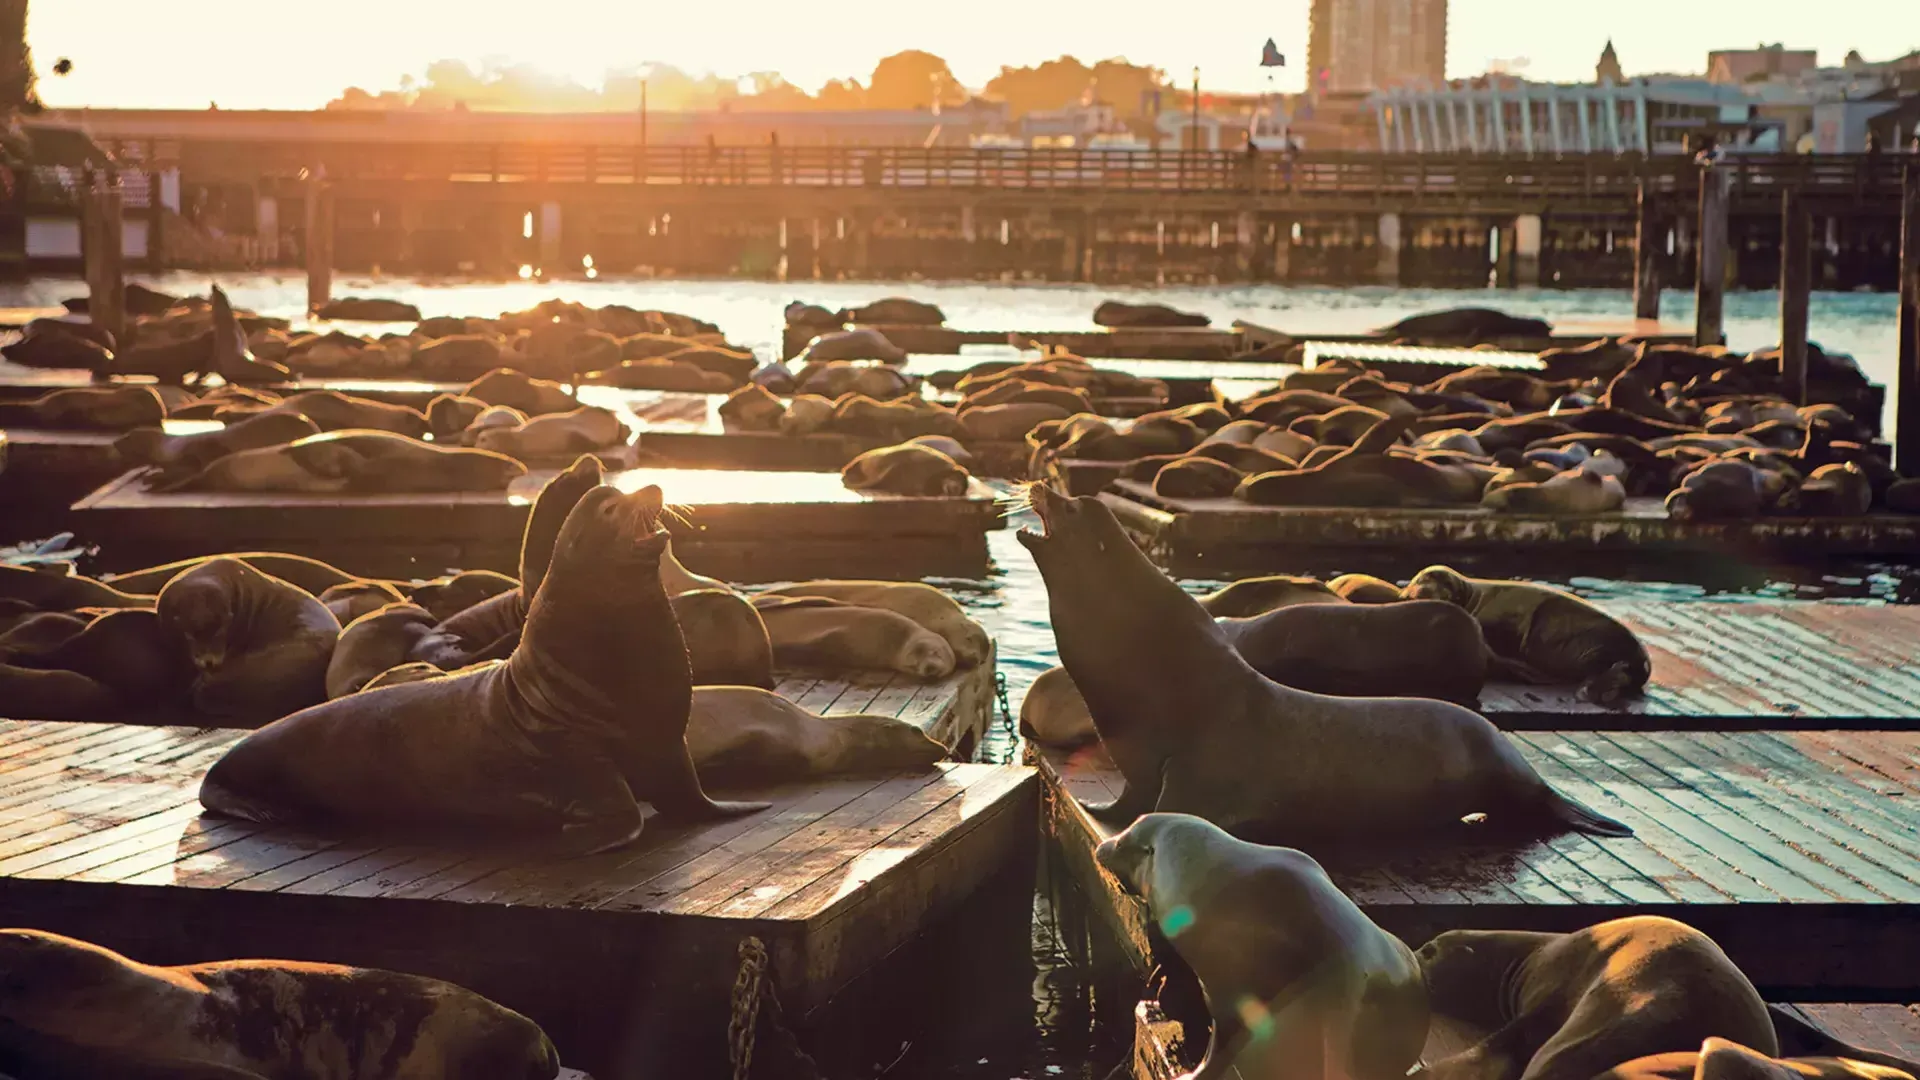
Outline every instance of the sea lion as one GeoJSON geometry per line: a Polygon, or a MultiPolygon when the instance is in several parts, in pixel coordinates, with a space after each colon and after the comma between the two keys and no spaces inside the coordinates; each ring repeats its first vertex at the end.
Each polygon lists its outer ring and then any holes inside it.
{"type": "Polygon", "coordinates": [[[1891,512],[1909,514],[1920,513],[1920,478],[1903,478],[1889,485],[1884,495],[1885,508],[1891,512]]]}
{"type": "Polygon", "coordinates": [[[934,435],[924,435],[908,440],[909,443],[927,446],[946,454],[963,467],[971,470],[977,462],[971,451],[956,439],[948,436],[934,435]]]}
{"type": "Polygon", "coordinates": [[[1188,456],[1179,458],[1163,466],[1155,474],[1151,485],[1154,494],[1163,498],[1184,499],[1210,499],[1231,497],[1247,474],[1222,462],[1203,456],[1188,456]]]}
{"type": "Polygon", "coordinates": [[[1375,924],[1335,886],[1317,861],[1299,850],[1245,843],[1203,819],[1183,814],[1149,813],[1095,849],[1096,862],[1144,900],[1155,925],[1199,981],[1212,1021],[1212,1038],[1192,1079],[1314,1077],[1360,1080],[1403,1080],[1416,1065],[1427,1037],[1429,1005],[1418,962],[1404,943],[1375,924]]]}
{"type": "Polygon", "coordinates": [[[1483,506],[1496,511],[1536,514],[1595,514],[1616,512],[1624,506],[1626,495],[1624,487],[1617,477],[1579,466],[1562,472],[1543,482],[1510,484],[1486,492],[1481,501],[1483,506]]]}
{"type": "MultiPolygon", "coordinates": [[[[362,691],[369,691],[389,686],[402,685],[445,676],[450,673],[431,663],[416,661],[410,661],[389,669],[370,680],[362,687],[362,691]]],[[[500,661],[487,661],[479,666],[486,666],[500,661]]]]}
{"type": "Polygon", "coordinates": [[[277,383],[290,379],[294,373],[286,366],[256,358],[247,347],[247,337],[225,292],[216,283],[210,290],[213,347],[209,370],[229,383],[240,385],[277,383]]]}
{"type": "Polygon", "coordinates": [[[911,724],[892,717],[869,715],[817,715],[769,691],[748,686],[704,686],[695,688],[686,739],[695,767],[704,782],[745,785],[788,783],[841,775],[895,773],[926,770],[949,755],[949,749],[911,724]]]}
{"type": "Polygon", "coordinates": [[[1409,420],[1405,417],[1382,418],[1348,448],[1330,450],[1332,456],[1323,462],[1317,458],[1330,447],[1319,447],[1296,471],[1276,471],[1247,477],[1235,491],[1233,497],[1258,505],[1347,507],[1454,505],[1478,501],[1493,468],[1441,463],[1387,453],[1409,420]]]}
{"type": "Polygon", "coordinates": [[[122,706],[118,696],[95,680],[71,671],[32,669],[0,661],[0,701],[6,702],[6,715],[11,718],[77,722],[105,722],[116,718],[122,706]]]}
{"type": "Polygon", "coordinates": [[[723,346],[683,343],[683,347],[665,357],[669,362],[693,366],[701,370],[723,376],[731,387],[747,385],[759,363],[755,354],[750,350],[737,349],[723,346]]]}
{"type": "Polygon", "coordinates": [[[502,368],[488,372],[467,385],[462,391],[463,395],[491,405],[511,407],[531,416],[572,411],[581,404],[559,382],[536,378],[511,368],[502,368]]]}
{"type": "Polygon", "coordinates": [[[1669,516],[1678,521],[1741,519],[1757,516],[1764,506],[1764,489],[1761,471],[1748,462],[1726,459],[1716,459],[1686,474],[1677,488],[1668,495],[1665,504],[1669,516]]]}
{"type": "Polygon", "coordinates": [[[120,582],[107,583],[53,569],[36,569],[0,563],[0,599],[18,601],[43,611],[68,611],[86,607],[129,608],[153,605],[153,595],[135,586],[123,589],[120,582]]]}
{"type": "Polygon", "coordinates": [[[1353,697],[1426,697],[1472,705],[1478,700],[1488,672],[1488,650],[1479,625],[1471,614],[1452,604],[1432,601],[1408,601],[1389,604],[1320,603],[1293,605],[1248,618],[1217,620],[1230,644],[1257,672],[1283,685],[1308,692],[1353,697]]]}
{"type": "Polygon", "coordinates": [[[944,591],[926,584],[867,580],[814,580],[766,589],[760,596],[823,597],[862,607],[886,609],[899,613],[946,640],[952,648],[958,664],[976,666],[987,661],[994,647],[984,628],[968,616],[960,605],[944,591]]]}
{"type": "Polygon", "coordinates": [[[1470,1049],[1429,1064],[1427,1071],[1442,1080],[1502,1077],[1517,1080],[1591,1080],[1623,1062],[1700,1043],[1716,1034],[1773,1055],[1780,1051],[1768,1007],[1744,975],[1711,939],[1683,923],[1657,916],[1635,916],[1605,922],[1567,934],[1502,931],[1449,931],[1426,943],[1416,952],[1437,1017],[1481,1037],[1470,1049]]]}
{"type": "Polygon", "coordinates": [[[31,368],[103,371],[112,363],[114,346],[110,334],[101,333],[104,340],[90,337],[87,331],[95,329],[88,324],[71,324],[51,319],[34,319],[27,326],[20,340],[0,347],[0,355],[15,364],[31,368]]]}
{"type": "Polygon", "coordinates": [[[1106,299],[1095,310],[1091,320],[1097,325],[1106,327],[1143,328],[1203,327],[1211,324],[1210,318],[1202,314],[1182,311],[1160,304],[1134,304],[1106,299]]]}
{"type": "Polygon", "coordinates": [[[1874,496],[1873,485],[1865,470],[1855,463],[1829,464],[1816,468],[1798,488],[1788,493],[1782,501],[1782,511],[1809,516],[1862,516],[1870,511],[1874,496]]]}
{"type": "Polygon", "coordinates": [[[1345,599],[1325,583],[1313,578],[1277,575],[1240,579],[1197,600],[1209,616],[1243,618],[1257,615],[1293,604],[1312,603],[1339,603],[1345,599]]]}
{"type": "Polygon", "coordinates": [[[901,364],[907,360],[908,353],[896,346],[879,331],[870,329],[832,331],[816,336],[808,346],[801,358],[806,363],[840,360],[850,361],[874,360],[892,364],[901,364]]]}
{"type": "Polygon", "coordinates": [[[1512,338],[1538,339],[1552,337],[1551,325],[1539,318],[1514,316],[1504,312],[1478,307],[1460,307],[1406,317],[1379,332],[1389,338],[1461,342],[1472,344],[1499,339],[1512,338]]]}
{"type": "Polygon", "coordinates": [[[422,314],[415,305],[387,298],[342,297],[326,303],[313,313],[317,319],[380,322],[419,322],[422,314]]]}
{"type": "Polygon", "coordinates": [[[951,676],[957,663],[954,650],[947,640],[897,611],[859,606],[823,597],[760,596],[752,599],[766,626],[776,666],[837,672],[891,670],[929,682],[951,676]]]}
{"type": "Polygon", "coordinates": [[[1018,441],[1041,422],[1067,418],[1072,412],[1058,405],[1041,402],[1022,402],[997,404],[967,408],[959,414],[960,426],[966,438],[977,441],[1018,441]]]}
{"type": "Polygon", "coordinates": [[[1703,1041],[1698,1051],[1674,1052],[1645,1056],[1616,1066],[1593,1080],[1914,1080],[1914,1069],[1844,1057],[1772,1057],[1723,1038],[1711,1037],[1703,1041]]]}
{"type": "Polygon", "coordinates": [[[436,644],[428,640],[438,636],[437,648],[447,650],[455,647],[450,634],[436,630],[436,621],[426,610],[410,603],[399,602],[389,604],[356,619],[341,630],[324,675],[326,699],[331,700],[359,691],[373,678],[393,668],[409,662],[433,663],[437,669],[442,665],[415,655],[425,643],[431,650],[436,644]]]}
{"type": "Polygon", "coordinates": [[[291,443],[238,452],[220,458],[198,471],[184,476],[168,473],[154,473],[148,479],[149,488],[158,492],[241,492],[295,494],[336,494],[348,491],[364,460],[345,443],[327,442],[304,447],[296,454],[291,443]]]}
{"type": "Polygon", "coordinates": [[[427,609],[437,620],[444,621],[465,610],[498,594],[518,589],[518,579],[494,571],[478,570],[442,577],[405,589],[406,599],[427,609]]]}
{"type": "Polygon", "coordinates": [[[1395,603],[1405,598],[1401,588],[1388,581],[1367,574],[1352,573],[1333,578],[1326,586],[1342,599],[1359,604],[1380,604],[1395,603]]]}
{"type": "Polygon", "coordinates": [[[324,700],[327,666],[341,628],[331,611],[313,596],[236,558],[213,558],[171,580],[160,592],[155,606],[161,626],[185,639],[196,671],[190,693],[195,710],[207,718],[253,727],[324,700]]]}
{"type": "Polygon", "coordinates": [[[481,430],[473,439],[476,448],[523,460],[582,453],[623,445],[631,434],[613,411],[595,406],[584,406],[569,412],[532,417],[516,427],[481,430]]]}
{"type": "Polygon", "coordinates": [[[356,619],[390,604],[404,602],[406,598],[395,585],[382,581],[369,580],[348,583],[331,587],[319,594],[318,598],[329,609],[344,628],[356,619]]]}
{"type": "Polygon", "coordinates": [[[531,418],[519,410],[506,406],[493,405],[484,407],[457,435],[453,441],[462,446],[475,446],[482,435],[491,431],[514,429],[528,423],[531,418]]]}
{"type": "Polygon", "coordinates": [[[232,422],[217,430],[185,435],[168,435],[159,427],[140,428],[128,432],[115,442],[115,449],[127,465],[155,465],[168,476],[191,475],[230,454],[280,445],[320,432],[319,426],[302,414],[267,413],[232,422]]]}
{"type": "Polygon", "coordinates": [[[725,430],[748,432],[775,432],[779,430],[788,409],[774,394],[758,384],[750,384],[732,392],[717,409],[725,430]]]}
{"type": "Polygon", "coordinates": [[[534,1021],[453,984],[412,975],[326,964],[268,960],[237,960],[170,967],[148,966],[97,945],[37,930],[0,929],[0,965],[9,975],[0,997],[0,1052],[22,1076],[283,1080],[295,1076],[315,1080],[416,1080],[464,1076],[506,1076],[548,1080],[559,1074],[558,1052],[534,1021]]]}
{"type": "Polygon", "coordinates": [[[9,661],[18,656],[35,655],[57,647],[82,633],[94,620],[92,616],[66,612],[46,611],[34,611],[17,620],[0,633],[0,661],[9,661]]]}
{"type": "Polygon", "coordinates": [[[1610,705],[1641,691],[1650,677],[1651,660],[1642,641],[1626,626],[1592,603],[1560,590],[1524,582],[1468,578],[1445,566],[1430,566],[1415,576],[1403,594],[1410,600],[1436,600],[1458,605],[1474,616],[1497,660],[1496,677],[1514,678],[1537,684],[1578,686],[1583,699],[1610,705]]]}
{"type": "Polygon", "coordinates": [[[694,365],[662,359],[626,361],[613,366],[591,371],[578,379],[581,385],[607,386],[623,389],[694,393],[728,393],[737,388],[736,383],[723,374],[706,370],[694,365]]]}
{"type": "Polygon", "coordinates": [[[740,686],[772,690],[774,658],[768,631],[759,613],[749,601],[728,589],[696,589],[669,598],[685,639],[691,664],[693,684],[697,687],[740,686]]]}
{"type": "Polygon", "coordinates": [[[1158,570],[1128,539],[1109,508],[1095,498],[1070,498],[1036,485],[1032,501],[1043,530],[1018,533],[1044,577],[1060,659],[1087,701],[1103,742],[1125,780],[1120,798],[1097,811],[1107,820],[1124,821],[1151,810],[1194,813],[1236,833],[1283,839],[1409,842],[1412,836],[1458,826],[1464,817],[1483,813],[1501,830],[1629,835],[1630,829],[1566,798],[1543,781],[1511,743],[1480,715],[1455,705],[1422,699],[1324,697],[1287,688],[1254,672],[1199,603],[1158,570]]]}
{"type": "Polygon", "coordinates": [[[845,313],[847,322],[858,324],[937,326],[946,323],[944,313],[937,306],[904,297],[893,296],[881,299],[853,309],[845,313]]]}
{"type": "Polygon", "coordinates": [[[207,773],[199,797],[214,812],[263,822],[330,823],[387,830],[415,826],[560,828],[570,850],[601,851],[626,846],[638,838],[644,821],[638,798],[671,819],[704,819],[765,809],[765,803],[714,803],[701,788],[685,746],[692,689],[685,645],[660,582],[658,563],[666,547],[661,490],[653,485],[628,495],[602,485],[587,492],[566,516],[547,576],[534,596],[520,644],[509,659],[442,677],[350,695],[284,718],[237,742],[207,773]]]}
{"type": "Polygon", "coordinates": [[[1299,467],[1298,460],[1248,445],[1239,445],[1231,443],[1205,443],[1190,452],[1190,457],[1212,459],[1228,466],[1242,475],[1294,469],[1299,467]]]}
{"type": "Polygon", "coordinates": [[[823,430],[832,422],[836,406],[832,400],[823,396],[810,394],[796,394],[788,404],[786,412],[779,422],[780,434],[791,436],[803,436],[823,430]]]}
{"type": "Polygon", "coordinates": [[[1023,736],[1047,746],[1072,748],[1099,738],[1086,703],[1064,667],[1055,666],[1040,674],[1029,687],[1022,703],[1020,715],[1020,731],[1023,736]]]}
{"type": "Polygon", "coordinates": [[[120,431],[161,425],[167,414],[166,405],[151,386],[111,386],[55,389],[24,402],[0,402],[0,427],[36,428],[75,431],[120,431]]]}
{"type": "Polygon", "coordinates": [[[491,407],[487,402],[461,394],[440,394],[430,400],[425,411],[429,425],[429,430],[436,440],[446,440],[455,438],[468,428],[479,416],[491,407]]]}
{"type": "Polygon", "coordinates": [[[268,413],[304,415],[325,431],[363,430],[387,432],[416,439],[424,436],[432,429],[425,414],[412,408],[361,398],[331,390],[315,390],[293,394],[264,409],[253,406],[234,406],[216,411],[213,418],[227,422],[268,413]]]}
{"type": "Polygon", "coordinates": [[[971,476],[951,457],[923,444],[904,443],[898,445],[871,450],[857,456],[841,470],[842,483],[849,489],[884,492],[897,495],[931,497],[959,497],[967,493],[971,476]]]}
{"type": "MultiPolygon", "coordinates": [[[[143,594],[147,605],[171,581],[183,573],[216,559],[235,559],[277,579],[290,583],[316,597],[338,586],[366,584],[364,580],[322,561],[302,556],[275,552],[244,552],[191,558],[112,576],[107,580],[111,587],[125,593],[143,594]]],[[[108,606],[92,602],[89,606],[108,606]]]]}
{"type": "MultiPolygon", "coordinates": [[[[86,622],[77,633],[63,634],[59,640],[29,644],[22,640],[24,625],[7,634],[0,648],[0,661],[24,668],[65,671],[84,676],[113,693],[122,710],[165,715],[186,704],[196,671],[180,638],[164,625],[153,610],[117,609],[86,622]]],[[[57,618],[50,612],[41,618],[57,618]]]]}

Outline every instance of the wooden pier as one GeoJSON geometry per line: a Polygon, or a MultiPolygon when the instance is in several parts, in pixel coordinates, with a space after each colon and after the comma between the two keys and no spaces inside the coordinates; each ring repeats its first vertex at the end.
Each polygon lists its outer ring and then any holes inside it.
{"type": "Polygon", "coordinates": [[[378,966],[453,980],[531,1016],[551,1034],[568,1064],[604,1077],[633,1075],[665,1061],[718,1073],[726,1054],[727,995],[738,969],[737,945],[754,936],[768,948],[771,980],[790,1015],[819,1011],[852,979],[962,905],[989,879],[1031,857],[1037,785],[1031,768],[948,764],[927,772],[792,785],[751,793],[775,806],[753,816],[694,826],[654,821],[632,849],[583,858],[556,857],[546,842],[436,846],[319,835],[202,815],[195,795],[204,772],[243,732],[0,720],[0,920],[90,939],[153,964],[258,956],[378,966]]]}
{"type": "Polygon", "coordinates": [[[1422,550],[1441,561],[1450,553],[1525,548],[1535,552],[1645,554],[1649,555],[1766,553],[1810,557],[1845,555],[1902,555],[1920,551],[1920,515],[1876,513],[1858,517],[1804,517],[1764,516],[1745,520],[1679,522],[1669,518],[1661,499],[1629,498],[1623,511],[1597,515],[1535,515],[1492,511],[1478,506],[1431,508],[1260,507],[1234,498],[1184,499],[1157,496],[1149,483],[1115,478],[1100,496],[1143,550],[1178,576],[1270,571],[1304,549],[1422,550]]]}
{"type": "MultiPolygon", "coordinates": [[[[72,525],[84,537],[113,539],[102,570],[113,571],[220,551],[273,550],[316,557],[351,572],[380,577],[432,577],[450,568],[513,571],[528,511],[552,470],[532,471],[503,492],[334,496],[148,492],[141,487],[142,471],[136,469],[100,488],[73,506],[72,525]]],[[[836,473],[637,469],[609,477],[623,491],[659,483],[668,503],[686,508],[689,525],[676,525],[676,552],[693,570],[740,582],[830,577],[980,576],[987,566],[985,532],[1005,525],[993,491],[978,480],[966,497],[908,497],[847,490],[836,473]]]]}
{"type": "Polygon", "coordinates": [[[1580,701],[1572,689],[1493,683],[1481,695],[1480,710],[1503,729],[1666,730],[1920,730],[1920,607],[1798,602],[1730,603],[1606,599],[1596,603],[1631,628],[1648,647],[1654,671],[1645,695],[1611,708],[1580,701]]]}
{"type": "MultiPolygon", "coordinates": [[[[1771,999],[1792,1001],[1904,1001],[1914,984],[1909,958],[1920,940],[1920,732],[1611,733],[1568,730],[1508,735],[1530,762],[1558,789],[1637,830],[1632,838],[1607,839],[1565,835],[1518,849],[1452,851],[1352,866],[1316,851],[1337,883],[1380,925],[1415,945],[1451,928],[1567,930],[1630,914],[1662,914],[1683,920],[1711,935],[1771,999]]],[[[1093,848],[1110,834],[1078,801],[1105,802],[1115,795],[1119,778],[1102,751],[1031,754],[1045,781],[1048,826],[1071,878],[1134,967],[1149,971],[1152,953],[1145,908],[1092,860],[1093,848]]]]}

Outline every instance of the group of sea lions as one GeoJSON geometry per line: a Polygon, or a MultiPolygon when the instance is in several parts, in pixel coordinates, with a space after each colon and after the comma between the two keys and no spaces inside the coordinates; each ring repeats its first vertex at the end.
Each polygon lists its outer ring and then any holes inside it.
{"type": "Polygon", "coordinates": [[[1783,1011],[1770,1009],[1748,978],[1708,936],[1680,922],[1659,916],[1623,917],[1569,933],[1465,930],[1445,932],[1416,950],[1372,921],[1305,851],[1248,843],[1200,817],[1153,812],[1100,845],[1095,859],[1148,907],[1151,923],[1198,985],[1211,1035],[1190,1080],[1233,1076],[1251,1080],[1303,1077],[1396,1080],[1413,1074],[1453,1080],[1912,1080],[1920,1065],[1843,1042],[1783,1011]]]}
{"type": "Polygon", "coordinates": [[[1810,405],[1793,405],[1781,380],[1777,350],[1742,356],[1725,351],[1602,340],[1584,348],[1543,352],[1541,372],[1475,366],[1419,386],[1389,381],[1355,363],[1337,361],[1291,375],[1271,390],[1241,401],[1204,403],[1116,422],[1087,413],[1039,424],[1026,436],[1034,452],[1034,476],[1052,459],[1118,462],[1120,477],[1147,483],[1163,498],[1235,498],[1263,506],[1483,506],[1500,513],[1591,514],[1620,510],[1629,496],[1663,497],[1675,519],[1744,518],[1770,513],[1804,516],[1860,515],[1876,507],[1905,512],[1920,510],[1920,482],[1899,479],[1873,439],[1879,423],[1865,379],[1847,358],[1815,351],[1809,374],[1810,405]]]}
{"type": "MultiPolygon", "coordinates": [[[[1489,680],[1574,688],[1582,699],[1610,707],[1641,693],[1652,672],[1647,649],[1630,628],[1591,603],[1558,589],[1524,582],[1470,578],[1442,565],[1423,569],[1404,587],[1364,574],[1347,574],[1328,582],[1290,575],[1242,579],[1196,600],[1240,658],[1257,673],[1296,690],[1345,697],[1422,697],[1475,706],[1489,680]]],[[[1026,735],[1048,746],[1074,746],[1098,737],[1087,703],[1064,666],[1041,673],[1022,705],[1021,726],[1026,735]]]]}
{"type": "MultiPolygon", "coordinates": [[[[534,600],[564,552],[563,533],[579,502],[603,486],[601,463],[587,455],[543,488],[529,515],[517,577],[476,570],[422,583],[361,579],[310,558],[268,553],[205,557],[102,580],[0,566],[0,682],[12,711],[26,718],[259,726],[306,708],[387,687],[427,680],[517,656],[533,627],[534,600]]],[[[932,682],[986,661],[992,649],[984,631],[941,591],[915,582],[817,581],[781,586],[750,597],[683,568],[662,532],[656,571],[695,692],[695,763],[730,778],[781,779],[929,764],[947,752],[912,726],[887,717],[818,717],[773,694],[775,670],[884,671],[932,682]]]]}
{"type": "Polygon", "coordinates": [[[43,318],[30,321],[19,341],[0,348],[6,359],[27,367],[88,370],[98,377],[144,374],[175,385],[193,376],[217,375],[230,384],[253,385],[283,381],[292,376],[289,368],[250,352],[248,334],[285,332],[287,320],[262,317],[248,312],[236,312],[224,291],[215,285],[207,297],[176,298],[132,285],[128,290],[128,321],[119,340],[105,328],[68,319],[43,318]]]}

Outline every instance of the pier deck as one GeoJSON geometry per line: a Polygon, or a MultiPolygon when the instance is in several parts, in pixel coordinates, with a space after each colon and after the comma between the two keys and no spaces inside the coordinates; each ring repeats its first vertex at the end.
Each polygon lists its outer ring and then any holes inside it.
{"type": "MultiPolygon", "coordinates": [[[[104,572],[224,551],[273,550],[316,557],[359,575],[406,578],[435,575],[449,568],[513,571],[530,504],[554,471],[537,469],[500,492],[336,496],[148,492],[137,469],[93,492],[72,507],[72,527],[90,538],[112,537],[104,572]]],[[[847,490],[836,473],[637,469],[613,474],[609,480],[624,491],[659,483],[668,503],[685,507],[690,526],[676,525],[676,554],[693,569],[732,581],[772,581],[816,577],[979,576],[987,566],[985,532],[1004,525],[992,490],[977,480],[966,497],[916,498],[847,490]]]]}
{"type": "Polygon", "coordinates": [[[620,1064],[669,1042],[686,1045],[697,1072],[718,1071],[725,1055],[726,994],[735,977],[737,943],[753,935],[767,945],[773,982],[790,1013],[809,1012],[1032,849],[1036,788],[1032,770],[1016,766],[948,765],[923,773],[790,785],[751,794],[775,805],[753,816],[693,825],[652,821],[637,846],[597,856],[566,858],[529,842],[479,847],[405,845],[318,835],[201,815],[195,795],[203,773],[243,732],[0,720],[0,919],[90,939],[154,964],[261,955],[380,966],[453,980],[530,1015],[551,1034],[569,1064],[602,1076],[629,1075],[620,1064]]]}
{"type": "Polygon", "coordinates": [[[1655,554],[1762,552],[1806,556],[1907,554],[1920,550],[1920,515],[1877,513],[1859,517],[1814,518],[1770,516],[1734,521],[1679,522],[1669,518],[1660,499],[1630,498],[1622,512],[1597,515],[1533,515],[1497,512],[1478,507],[1442,508],[1267,507],[1230,498],[1180,499],[1157,496],[1149,483],[1116,478],[1100,496],[1154,561],[1183,576],[1270,570],[1286,556],[1304,548],[1425,550],[1442,559],[1449,552],[1498,550],[1521,546],[1534,550],[1655,554]]]}
{"type": "MultiPolygon", "coordinates": [[[[1630,914],[1669,914],[1710,934],[1771,999],[1794,1001],[1904,1001],[1914,984],[1907,958],[1920,940],[1920,732],[1611,733],[1563,731],[1508,735],[1546,779],[1568,795],[1635,828],[1636,836],[1619,840],[1565,835],[1517,849],[1452,851],[1351,867],[1321,855],[1334,879],[1378,924],[1416,945],[1449,928],[1568,930],[1630,914]]],[[[1068,873],[1097,919],[1107,925],[1131,965],[1144,972],[1152,967],[1145,908],[1093,861],[1093,848],[1111,833],[1077,801],[1106,802],[1119,788],[1119,776],[1098,748],[1070,753],[1028,751],[1047,785],[1046,814],[1068,873]]]]}
{"type": "Polygon", "coordinates": [[[1795,602],[1737,603],[1602,599],[1596,603],[1631,628],[1648,647],[1654,671],[1645,695],[1610,708],[1581,701],[1570,688],[1494,683],[1483,690],[1479,708],[1498,725],[1511,731],[1577,727],[1586,730],[1720,730],[1793,729],[1920,730],[1920,607],[1795,602]]]}

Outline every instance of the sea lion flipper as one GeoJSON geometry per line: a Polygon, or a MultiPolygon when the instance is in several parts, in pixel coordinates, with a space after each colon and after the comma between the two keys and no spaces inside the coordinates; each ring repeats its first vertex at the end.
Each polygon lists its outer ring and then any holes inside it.
{"type": "Polygon", "coordinates": [[[1634,830],[1625,824],[1600,814],[1550,788],[1546,788],[1548,809],[1556,820],[1572,831],[1588,835],[1620,838],[1634,836],[1634,830]]]}
{"type": "Polygon", "coordinates": [[[1553,685],[1561,681],[1517,659],[1494,654],[1489,656],[1488,669],[1488,678],[1492,681],[1514,681],[1532,685],[1553,685]]]}
{"type": "Polygon", "coordinates": [[[1591,703],[1604,706],[1615,706],[1645,683],[1644,677],[1636,678],[1635,665],[1622,659],[1587,680],[1579,689],[1578,696],[1591,703]]]}
{"type": "Polygon", "coordinates": [[[683,748],[675,760],[653,763],[644,767],[652,773],[644,783],[636,784],[629,778],[629,786],[646,793],[646,797],[662,815],[693,821],[745,815],[769,808],[772,804],[764,802],[717,802],[707,796],[694,769],[690,755],[683,748]]]}

